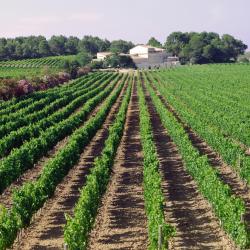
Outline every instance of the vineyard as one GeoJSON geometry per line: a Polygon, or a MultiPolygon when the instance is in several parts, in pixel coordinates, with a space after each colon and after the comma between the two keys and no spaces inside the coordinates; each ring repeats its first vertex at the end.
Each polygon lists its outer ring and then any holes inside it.
{"type": "Polygon", "coordinates": [[[49,66],[51,68],[57,68],[61,66],[61,62],[65,60],[66,59],[70,60],[74,58],[76,56],[55,56],[53,57],[49,57],[34,59],[12,60],[14,61],[0,61],[0,68],[10,69],[17,68],[40,68],[45,66],[49,66]]]}
{"type": "MultiPolygon", "coordinates": [[[[44,91],[37,91],[24,98],[16,98],[0,103],[0,249],[68,249],[72,250],[123,249],[149,250],[178,249],[250,249],[250,73],[248,65],[222,65],[185,66],[176,68],[144,71],[132,71],[128,73],[97,72],[83,76],[66,84],[44,91]]],[[[29,67],[39,68],[44,65],[56,68],[57,60],[46,58],[19,62],[1,62],[0,67],[24,68],[29,67]]]]}

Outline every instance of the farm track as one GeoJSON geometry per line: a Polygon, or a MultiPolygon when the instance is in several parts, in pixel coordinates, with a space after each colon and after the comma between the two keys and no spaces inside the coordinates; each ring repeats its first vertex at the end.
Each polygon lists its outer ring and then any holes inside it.
{"type": "MultiPolygon", "coordinates": [[[[35,181],[39,176],[42,170],[46,163],[58,153],[67,143],[69,139],[70,135],[68,136],[58,142],[52,149],[48,151],[47,155],[43,156],[34,166],[33,168],[29,169],[8,187],[4,190],[2,194],[0,194],[0,204],[4,205],[7,208],[11,208],[12,204],[12,194],[14,189],[17,188],[21,187],[25,182],[30,181],[35,181]]],[[[91,117],[96,115],[100,109],[101,106],[103,102],[101,102],[95,107],[93,111],[88,114],[86,119],[84,121],[78,128],[79,128],[85,125],[86,121],[90,119],[91,117]]],[[[77,108],[69,117],[75,114],[80,111],[85,103],[82,106],[77,108]]],[[[119,80],[117,84],[122,83],[119,80]]],[[[111,94],[115,91],[113,90],[112,90],[111,94]]]]}
{"type": "MultiPolygon", "coordinates": [[[[29,228],[26,229],[21,240],[15,242],[14,249],[62,249],[64,241],[63,236],[63,227],[66,222],[64,214],[67,213],[72,215],[74,206],[78,199],[80,194],[79,191],[85,183],[87,174],[92,166],[95,158],[100,155],[105,142],[108,136],[108,128],[113,122],[121,104],[122,99],[124,95],[127,85],[126,83],[116,102],[113,106],[102,127],[96,134],[84,151],[80,157],[79,163],[72,168],[64,179],[57,187],[54,196],[46,202],[40,213],[37,214],[29,228]]],[[[94,116],[98,111],[101,105],[90,115],[94,116]]]]}
{"type": "Polygon", "coordinates": [[[160,119],[148,94],[146,94],[146,100],[149,110],[153,131],[153,135],[160,163],[160,169],[162,177],[162,185],[164,196],[166,197],[165,210],[166,221],[171,224],[176,228],[176,235],[170,243],[170,249],[219,249],[226,249],[230,250],[235,249],[231,244],[230,240],[222,230],[218,220],[213,213],[210,205],[202,196],[198,191],[198,187],[193,179],[188,173],[183,163],[180,155],[176,146],[163,126],[160,119]]]}
{"type": "Polygon", "coordinates": [[[89,250],[108,249],[122,250],[129,249],[143,250],[147,249],[148,242],[147,221],[144,205],[143,188],[143,160],[142,149],[140,141],[139,126],[139,109],[136,85],[134,83],[132,95],[132,99],[129,105],[125,127],[125,131],[115,159],[110,183],[104,196],[99,211],[94,227],[90,235],[89,250]]]}
{"type": "Polygon", "coordinates": [[[191,127],[186,124],[179,116],[178,113],[156,89],[154,88],[157,92],[158,97],[159,97],[165,106],[174,116],[177,120],[183,127],[194,147],[199,151],[200,155],[206,155],[208,159],[209,164],[213,167],[217,169],[220,179],[231,188],[232,194],[233,194],[241,198],[245,202],[246,210],[245,214],[244,219],[247,224],[250,230],[250,189],[248,185],[242,180],[233,168],[224,163],[219,154],[214,151],[198,134],[193,131],[191,127]]]}

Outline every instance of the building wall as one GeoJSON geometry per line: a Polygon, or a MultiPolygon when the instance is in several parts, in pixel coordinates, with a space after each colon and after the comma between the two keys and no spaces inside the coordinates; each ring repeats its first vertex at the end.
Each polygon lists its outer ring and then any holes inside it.
{"type": "Polygon", "coordinates": [[[140,55],[143,55],[143,57],[147,57],[148,53],[148,48],[141,46],[137,46],[129,50],[130,55],[138,55],[136,54],[140,55]]]}
{"type": "Polygon", "coordinates": [[[180,66],[180,65],[179,61],[175,61],[177,62],[168,62],[158,63],[154,63],[144,62],[136,63],[137,68],[140,69],[149,69],[160,68],[164,68],[176,66],[180,66]]]}
{"type": "Polygon", "coordinates": [[[98,54],[97,52],[97,59],[100,60],[105,60],[107,56],[111,55],[113,53],[109,52],[111,53],[103,53],[99,52],[98,54]]]}
{"type": "Polygon", "coordinates": [[[149,64],[150,63],[154,64],[159,63],[163,63],[167,61],[167,56],[166,52],[158,52],[156,53],[150,53],[148,57],[149,64]]]}

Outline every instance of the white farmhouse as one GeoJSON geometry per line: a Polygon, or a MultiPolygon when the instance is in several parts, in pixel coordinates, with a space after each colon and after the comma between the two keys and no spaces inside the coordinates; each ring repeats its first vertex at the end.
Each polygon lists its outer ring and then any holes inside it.
{"type": "MultiPolygon", "coordinates": [[[[179,59],[178,57],[174,57],[167,54],[166,50],[161,48],[158,48],[146,45],[138,45],[131,49],[130,48],[129,54],[124,54],[122,53],[118,55],[131,57],[133,61],[138,69],[149,69],[173,66],[178,65],[180,64],[179,59]]],[[[108,57],[112,55],[112,52],[98,52],[97,55],[97,59],[92,60],[95,61],[102,61],[106,59],[108,57]]]]}
{"type": "Polygon", "coordinates": [[[104,60],[109,56],[113,54],[110,52],[98,52],[97,55],[97,60],[100,61],[104,60]]]}
{"type": "Polygon", "coordinates": [[[176,57],[169,57],[165,49],[158,48],[146,45],[137,45],[137,46],[131,49],[130,48],[129,54],[130,56],[133,60],[136,65],[138,69],[145,68],[153,68],[166,67],[172,65],[178,65],[180,60],[176,57]]]}

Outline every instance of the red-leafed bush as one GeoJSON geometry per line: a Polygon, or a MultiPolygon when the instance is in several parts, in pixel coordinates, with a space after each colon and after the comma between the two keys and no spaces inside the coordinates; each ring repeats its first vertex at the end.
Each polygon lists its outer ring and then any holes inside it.
{"type": "Polygon", "coordinates": [[[84,67],[82,67],[77,70],[77,77],[78,77],[88,74],[91,70],[91,68],[86,66],[84,67]]]}
{"type": "MultiPolygon", "coordinates": [[[[47,90],[48,88],[52,88],[69,81],[71,79],[70,74],[63,72],[61,72],[55,75],[46,75],[42,78],[36,77],[34,79],[30,80],[22,79],[23,80],[9,79],[4,79],[0,80],[0,99],[5,100],[7,100],[13,97],[18,97],[31,93],[35,91],[43,90],[47,90]]],[[[89,72],[85,68],[84,73],[89,72]]]]}
{"type": "Polygon", "coordinates": [[[63,83],[70,80],[71,78],[70,74],[65,72],[59,72],[58,75],[58,79],[60,83],[63,83]]]}
{"type": "Polygon", "coordinates": [[[20,97],[20,96],[28,94],[32,92],[33,92],[34,89],[32,85],[29,81],[25,80],[19,80],[17,83],[17,84],[14,91],[15,91],[15,95],[16,97],[20,97]]]}

